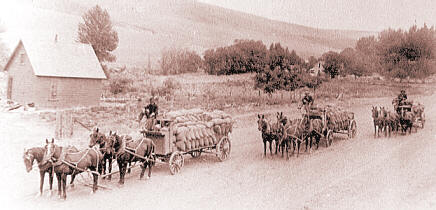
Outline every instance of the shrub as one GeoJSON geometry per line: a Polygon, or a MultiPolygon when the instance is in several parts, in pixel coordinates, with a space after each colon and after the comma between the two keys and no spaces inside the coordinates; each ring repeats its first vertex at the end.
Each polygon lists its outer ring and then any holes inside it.
{"type": "Polygon", "coordinates": [[[109,84],[110,90],[111,93],[116,95],[117,94],[126,92],[130,89],[129,88],[133,82],[132,80],[125,78],[116,78],[111,80],[109,84]]]}
{"type": "Polygon", "coordinates": [[[203,60],[195,51],[176,49],[163,50],[160,62],[161,73],[165,75],[186,73],[197,72],[203,65],[203,60]]]}

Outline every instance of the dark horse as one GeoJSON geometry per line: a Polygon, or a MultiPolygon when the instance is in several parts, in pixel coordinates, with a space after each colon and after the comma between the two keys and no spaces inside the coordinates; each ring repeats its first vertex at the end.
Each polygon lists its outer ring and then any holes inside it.
{"type": "Polygon", "coordinates": [[[276,149],[275,154],[277,154],[278,145],[279,140],[278,135],[279,135],[279,131],[278,122],[277,124],[273,124],[267,121],[264,115],[259,115],[258,113],[258,122],[257,120],[258,125],[258,129],[262,134],[262,138],[264,146],[264,155],[266,158],[266,150],[267,144],[265,143],[269,142],[269,148],[271,156],[272,154],[272,142],[275,141],[276,143],[276,149]]]}
{"type": "MultiPolygon", "coordinates": [[[[33,164],[36,159],[38,165],[40,176],[40,190],[37,196],[41,196],[43,193],[43,188],[45,176],[45,172],[49,174],[49,183],[50,195],[52,194],[53,176],[53,168],[51,163],[50,162],[42,163],[46,149],[45,147],[33,147],[24,151],[23,157],[24,163],[26,167],[26,171],[29,172],[32,170],[33,164]]],[[[79,151],[74,147],[69,147],[68,150],[71,151],[79,151]]],[[[73,184],[74,178],[72,178],[70,184],[73,184]]]]}
{"type": "Polygon", "coordinates": [[[50,141],[52,142],[46,141],[46,151],[43,159],[43,163],[49,161],[53,162],[54,170],[56,174],[58,181],[58,194],[61,198],[66,199],[66,178],[68,174],[74,176],[85,171],[89,168],[93,173],[93,183],[92,192],[97,191],[98,175],[96,172],[102,159],[102,155],[98,148],[88,148],[84,150],[77,152],[72,153],[68,151],[62,147],[54,144],[54,140],[50,141]]]}
{"type": "Polygon", "coordinates": [[[402,130],[402,134],[403,133],[407,134],[407,130],[409,130],[409,134],[410,134],[412,129],[414,120],[415,120],[414,117],[413,113],[410,111],[404,110],[406,109],[401,109],[400,115],[400,119],[399,119],[402,130]]]}
{"type": "MultiPolygon", "coordinates": [[[[90,138],[89,147],[91,148],[98,144],[100,149],[100,151],[103,155],[101,165],[98,172],[102,175],[106,174],[106,167],[108,167],[108,173],[111,174],[112,170],[112,161],[114,157],[114,152],[112,148],[108,147],[106,147],[106,144],[108,140],[104,134],[99,132],[99,128],[95,128],[91,134],[90,133],[90,138]]],[[[111,180],[111,175],[109,175],[107,180],[111,180]]],[[[105,179],[105,176],[102,178],[105,179]]]]}
{"type": "Polygon", "coordinates": [[[108,140],[109,140],[105,147],[110,148],[114,150],[118,165],[120,174],[119,184],[124,184],[124,179],[128,163],[135,162],[141,162],[141,166],[142,170],[140,175],[140,179],[142,179],[144,175],[146,169],[148,166],[149,170],[147,179],[151,177],[152,166],[153,166],[156,160],[154,154],[154,150],[155,146],[153,142],[149,139],[144,137],[140,139],[132,141],[127,142],[127,139],[118,135],[114,132],[109,134],[108,140]]]}

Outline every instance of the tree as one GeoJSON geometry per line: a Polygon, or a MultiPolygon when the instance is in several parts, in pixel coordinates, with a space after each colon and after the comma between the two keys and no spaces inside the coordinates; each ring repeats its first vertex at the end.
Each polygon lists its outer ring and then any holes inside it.
{"type": "Polygon", "coordinates": [[[436,41],[436,33],[434,27],[429,28],[424,24],[423,28],[418,28],[416,25],[411,27],[408,31],[388,29],[380,33],[378,40],[377,51],[383,66],[385,75],[397,78],[403,79],[407,77],[418,78],[427,77],[435,72],[431,63],[435,59],[436,41]]]}
{"type": "Polygon", "coordinates": [[[161,57],[160,64],[161,70],[163,75],[173,74],[177,74],[193,72],[197,72],[203,65],[203,61],[201,57],[194,51],[183,49],[176,49],[172,48],[167,50],[162,51],[162,55],[161,57]]]}
{"type": "Polygon", "coordinates": [[[78,41],[82,43],[91,44],[95,52],[97,57],[100,62],[106,62],[104,61],[112,62],[116,60],[116,56],[110,53],[118,47],[118,34],[113,28],[111,20],[107,10],[103,10],[100,6],[96,5],[96,6],[87,11],[82,17],[84,22],[79,24],[78,31],[78,41]]]}
{"type": "Polygon", "coordinates": [[[331,51],[327,52],[322,55],[322,59],[324,60],[324,64],[323,66],[327,74],[328,73],[329,74],[331,78],[335,78],[340,72],[341,67],[343,62],[343,60],[339,53],[331,51]]]}

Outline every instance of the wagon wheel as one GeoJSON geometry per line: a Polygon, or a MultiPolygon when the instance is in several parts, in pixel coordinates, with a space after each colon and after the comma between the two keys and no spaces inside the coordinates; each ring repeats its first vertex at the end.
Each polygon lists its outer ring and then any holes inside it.
{"type": "Polygon", "coordinates": [[[332,144],[333,138],[333,132],[332,130],[328,130],[327,134],[325,138],[326,142],[326,147],[328,147],[332,144]]]}
{"type": "Polygon", "coordinates": [[[189,154],[194,158],[196,158],[200,156],[202,152],[202,150],[195,150],[197,151],[193,151],[189,154]]]}
{"type": "Polygon", "coordinates": [[[356,136],[357,132],[357,125],[355,120],[352,120],[350,123],[348,130],[348,137],[350,138],[354,138],[356,136]]]}
{"type": "Polygon", "coordinates": [[[178,173],[179,173],[184,164],[184,158],[181,152],[176,151],[171,154],[169,161],[169,166],[170,172],[173,176],[174,175],[178,173]]]}
{"type": "Polygon", "coordinates": [[[217,156],[220,161],[224,161],[225,160],[229,157],[231,150],[231,143],[228,137],[226,136],[225,136],[221,138],[221,139],[218,143],[216,147],[216,150],[217,156]]]}

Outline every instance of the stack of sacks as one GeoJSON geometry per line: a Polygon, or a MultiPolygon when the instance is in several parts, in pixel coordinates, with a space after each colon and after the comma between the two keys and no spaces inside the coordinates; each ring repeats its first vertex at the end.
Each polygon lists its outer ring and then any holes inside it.
{"type": "Polygon", "coordinates": [[[354,117],[354,113],[342,110],[342,109],[343,108],[327,106],[325,110],[326,110],[327,122],[327,126],[329,129],[337,131],[342,130],[347,130],[350,122],[354,117]]]}
{"type": "Polygon", "coordinates": [[[174,123],[174,132],[175,138],[171,138],[174,140],[173,145],[173,150],[184,151],[188,151],[204,147],[216,145],[220,139],[219,138],[232,132],[233,121],[230,115],[218,110],[211,112],[207,112],[200,109],[193,109],[189,110],[182,110],[170,112],[165,115],[165,119],[171,119],[174,123]]]}
{"type": "Polygon", "coordinates": [[[417,115],[420,116],[421,116],[421,115],[424,111],[424,105],[423,105],[420,103],[416,104],[415,103],[412,107],[413,112],[417,115]]]}

